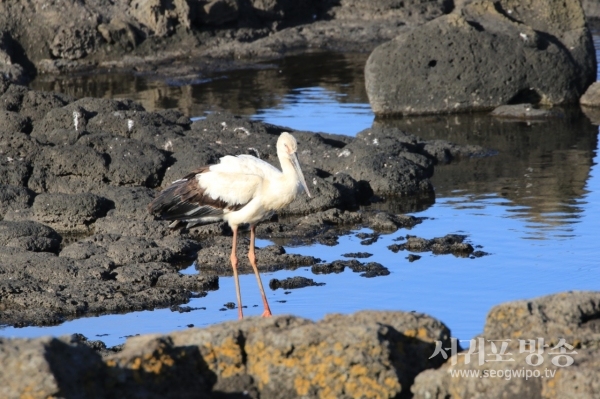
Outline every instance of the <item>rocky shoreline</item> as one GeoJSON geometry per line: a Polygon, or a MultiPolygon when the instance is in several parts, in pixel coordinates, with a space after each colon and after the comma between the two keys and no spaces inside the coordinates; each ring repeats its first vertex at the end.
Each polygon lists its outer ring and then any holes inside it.
{"type": "Polygon", "coordinates": [[[548,106],[576,103],[596,77],[596,58],[588,20],[597,16],[597,7],[591,2],[568,0],[559,6],[551,0],[538,0],[522,4],[518,1],[460,0],[361,1],[357,0],[298,1],[276,0],[182,0],[170,1],[158,0],[119,2],[61,0],[51,4],[38,0],[32,0],[24,7],[18,0],[0,3],[0,73],[13,82],[25,83],[37,76],[46,74],[112,71],[118,70],[172,78],[182,82],[201,79],[207,72],[254,67],[259,62],[314,49],[371,53],[365,69],[365,84],[374,113],[381,116],[434,114],[491,110],[500,105],[527,103],[548,106]]]}
{"type": "Polygon", "coordinates": [[[399,30],[431,20],[451,10],[451,2],[444,0],[426,1],[414,0],[401,4],[372,3],[352,0],[303,1],[227,0],[199,1],[144,1],[114,2],[94,1],[83,3],[72,0],[62,0],[51,4],[35,0],[23,6],[18,0],[0,3],[0,71],[23,83],[37,74],[98,70],[134,70],[145,73],[175,76],[196,75],[208,70],[237,68],[250,65],[260,60],[278,58],[285,54],[315,48],[349,51],[369,51],[379,44],[393,38],[399,30]]]}
{"type": "MultiPolygon", "coordinates": [[[[174,231],[148,214],[145,208],[160,187],[201,163],[210,163],[225,154],[251,153],[274,163],[273,144],[283,128],[219,112],[195,123],[176,111],[147,112],[134,102],[96,99],[77,100],[5,82],[2,87],[0,142],[2,176],[0,236],[0,289],[1,323],[24,326],[54,324],[85,315],[100,314],[183,305],[193,296],[218,288],[218,275],[228,275],[229,228],[216,224],[174,231]],[[180,274],[179,269],[196,257],[203,276],[180,274]]],[[[278,316],[270,320],[251,319],[173,333],[132,338],[122,347],[107,349],[101,341],[89,341],[84,337],[0,339],[0,364],[16,373],[0,373],[2,396],[15,397],[35,385],[41,397],[104,397],[137,395],[141,397],[329,397],[444,397],[457,390],[470,397],[475,380],[448,378],[453,358],[428,360],[440,340],[444,348],[451,348],[450,331],[439,321],[418,313],[388,312],[364,312],[347,316],[331,316],[317,323],[291,316],[278,316]],[[19,361],[24,356],[40,360],[32,363],[19,361]]],[[[395,232],[424,222],[418,218],[358,207],[395,194],[407,196],[431,194],[430,177],[436,164],[491,153],[484,148],[435,140],[423,141],[396,128],[376,125],[352,137],[294,131],[301,149],[298,155],[315,198],[299,197],[282,215],[260,225],[258,233],[262,238],[335,244],[337,236],[362,225],[375,231],[359,238],[376,242],[378,234],[395,232]]],[[[516,396],[555,389],[545,397],[562,397],[573,392],[583,398],[597,396],[594,386],[568,384],[572,379],[593,380],[600,301],[596,292],[563,294],[501,305],[490,313],[482,338],[494,339],[544,338],[555,345],[563,337],[577,350],[577,363],[567,369],[556,366],[554,378],[533,385],[522,379],[514,379],[516,396]]],[[[355,259],[323,263],[312,257],[286,254],[281,246],[269,246],[258,250],[260,268],[311,266],[314,274],[339,272],[347,267],[368,277],[385,276],[385,266],[355,259]]],[[[406,235],[388,250],[430,251],[475,256],[474,248],[458,235],[427,239],[406,235]]],[[[488,383],[483,390],[485,397],[500,397],[499,384],[488,383]]],[[[463,351],[457,358],[460,370],[483,370],[477,363],[465,364],[463,351]]],[[[312,284],[308,281],[273,282],[287,289],[312,284]]],[[[519,353],[514,368],[527,366],[526,356],[519,353]]],[[[242,258],[241,272],[251,271],[242,258]]],[[[366,254],[344,254],[361,259],[366,254]]]]}
{"type": "Polygon", "coordinates": [[[277,316],[268,319],[254,318],[220,324],[203,329],[194,328],[163,335],[157,334],[130,338],[122,347],[108,350],[101,344],[78,335],[57,338],[19,339],[0,339],[0,366],[11,373],[0,373],[0,396],[8,398],[22,397],[23,393],[33,398],[59,397],[74,398],[138,397],[143,398],[287,398],[296,397],[319,398],[433,398],[466,397],[504,398],[509,385],[511,398],[595,398],[599,393],[595,377],[599,366],[597,352],[600,345],[600,292],[570,292],[497,305],[489,312],[483,333],[470,341],[471,350],[462,350],[461,345],[442,322],[421,313],[364,311],[349,315],[330,315],[317,322],[291,316],[277,316]]]}
{"type": "MultiPolygon", "coordinates": [[[[77,100],[60,95],[30,90],[22,86],[5,82],[0,89],[0,104],[5,104],[0,116],[0,243],[2,280],[0,289],[1,323],[20,326],[57,324],[65,320],[88,315],[166,307],[186,303],[192,294],[218,288],[218,275],[229,275],[230,230],[225,224],[213,224],[190,229],[170,230],[167,224],[148,214],[146,207],[161,187],[202,165],[216,162],[222,155],[251,153],[277,165],[274,149],[275,141],[284,128],[222,113],[216,113],[195,122],[175,111],[147,112],[134,102],[86,98],[77,100]],[[203,273],[202,277],[179,274],[178,270],[194,260],[203,273]]],[[[300,144],[299,158],[314,198],[299,198],[275,218],[259,225],[258,237],[298,243],[322,242],[332,245],[342,233],[361,226],[388,233],[420,223],[418,218],[377,211],[360,211],[358,207],[391,196],[433,195],[431,177],[435,164],[457,158],[488,155],[488,151],[476,146],[457,146],[442,140],[423,141],[394,129],[370,128],[352,137],[293,131],[300,144]]],[[[270,270],[311,266],[322,273],[340,266],[328,265],[313,257],[286,254],[281,245],[258,249],[259,267],[270,270]]],[[[349,267],[379,276],[385,268],[362,265],[355,260],[349,267]]],[[[252,272],[244,257],[239,265],[242,273],[252,272]]]]}
{"type": "MultiPolygon", "coordinates": [[[[252,154],[276,165],[274,143],[284,128],[221,112],[196,121],[175,110],[149,112],[133,101],[84,98],[31,90],[24,86],[34,75],[121,69],[138,73],[195,78],[208,71],[248,67],[257,62],[312,48],[374,52],[367,65],[367,88],[375,112],[381,115],[436,113],[491,109],[501,104],[520,103],[514,108],[502,108],[497,115],[522,119],[558,117],[556,111],[532,112],[526,101],[538,106],[577,102],[596,75],[596,59],[580,2],[565,0],[562,12],[531,15],[536,5],[549,10],[548,0],[520,9],[518,2],[415,0],[406,2],[318,1],[177,1],[86,2],[63,0],[49,4],[36,0],[0,2],[0,324],[19,326],[58,324],[78,317],[165,307],[180,308],[192,298],[218,288],[219,277],[232,273],[227,263],[231,232],[223,223],[173,231],[145,210],[160,188],[203,164],[213,163],[226,154],[252,154]],[[453,97],[432,95],[448,84],[453,57],[462,56],[473,41],[502,49],[515,57],[502,60],[519,68],[483,82],[478,66],[453,77],[453,97]],[[424,48],[415,57],[415,69],[402,69],[407,49],[424,48]],[[422,43],[447,32],[444,51],[422,43]],[[423,87],[424,97],[400,98],[394,95],[411,92],[413,86],[423,87]],[[180,274],[195,258],[202,275],[180,274]],[[461,90],[474,83],[483,90],[461,90]]],[[[562,338],[578,352],[573,366],[555,365],[545,353],[544,364],[554,364],[552,378],[529,382],[521,377],[511,380],[512,397],[598,397],[594,374],[598,368],[600,298],[597,292],[572,292],[500,305],[491,311],[482,334],[487,352],[497,350],[488,340],[512,340],[507,348],[516,353],[514,363],[467,363],[465,353],[430,358],[438,343],[444,348],[453,347],[449,328],[423,313],[365,312],[345,316],[331,315],[318,323],[292,316],[246,320],[168,334],[135,337],[118,349],[78,336],[29,340],[0,338],[0,367],[1,397],[142,397],[146,398],[219,397],[287,398],[292,397],[412,397],[416,398],[503,397],[506,386],[491,379],[450,378],[450,370],[532,370],[517,340],[542,338],[554,348],[562,338]]],[[[436,166],[460,159],[493,155],[492,149],[416,137],[390,125],[376,124],[353,137],[292,130],[300,145],[299,159],[314,198],[300,197],[282,213],[259,226],[257,236],[283,243],[336,243],[339,235],[361,226],[375,232],[360,239],[374,243],[378,234],[396,232],[422,222],[419,218],[364,207],[396,198],[434,198],[431,177],[436,166]]],[[[268,270],[310,267],[314,275],[339,272],[347,268],[367,278],[385,276],[388,269],[359,253],[325,264],[315,257],[287,254],[279,244],[258,249],[259,267],[268,270]]],[[[403,234],[390,251],[423,251],[467,257],[486,256],[458,235],[424,239],[403,234]]],[[[310,279],[275,281],[272,286],[288,289],[320,284],[310,279]]],[[[252,272],[241,257],[240,273],[252,272]]],[[[484,51],[481,60],[491,62],[493,57],[484,51]]]]}

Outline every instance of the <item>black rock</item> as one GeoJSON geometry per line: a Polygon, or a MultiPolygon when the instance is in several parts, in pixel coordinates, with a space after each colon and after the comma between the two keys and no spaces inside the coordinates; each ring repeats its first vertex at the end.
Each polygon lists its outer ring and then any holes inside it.
{"type": "Polygon", "coordinates": [[[271,279],[269,283],[269,287],[273,290],[280,288],[285,289],[293,289],[302,288],[310,286],[321,286],[326,284],[324,283],[318,283],[311,279],[299,276],[295,276],[281,280],[275,279],[271,279]]]}
{"type": "Polygon", "coordinates": [[[349,253],[343,254],[341,256],[345,257],[356,258],[367,258],[372,256],[372,254],[365,252],[357,252],[353,253],[349,253]]]}

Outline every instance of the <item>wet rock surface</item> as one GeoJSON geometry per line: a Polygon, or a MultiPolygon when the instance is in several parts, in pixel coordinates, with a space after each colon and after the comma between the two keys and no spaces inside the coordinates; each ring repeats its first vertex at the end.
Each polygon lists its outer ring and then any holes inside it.
{"type": "Polygon", "coordinates": [[[344,257],[357,258],[367,258],[372,256],[372,254],[365,252],[358,252],[354,253],[347,253],[340,255],[344,257]]]}
{"type": "MultiPolygon", "coordinates": [[[[393,252],[396,253],[400,251],[425,252],[431,252],[436,255],[448,254],[452,254],[458,257],[467,257],[475,253],[475,251],[472,245],[464,242],[466,236],[462,235],[450,234],[443,237],[427,239],[409,235],[406,236],[406,241],[401,244],[393,244],[387,247],[393,252]]],[[[479,257],[484,255],[483,251],[478,251],[477,255],[479,257]]]]}
{"type": "Polygon", "coordinates": [[[218,281],[217,277],[187,276],[179,274],[174,266],[164,262],[141,260],[123,265],[118,264],[110,258],[110,254],[96,253],[92,250],[81,256],[69,257],[69,250],[60,256],[47,252],[35,252],[19,247],[1,247],[0,252],[2,279],[0,283],[0,306],[2,310],[2,323],[19,326],[34,325],[52,325],[88,314],[116,313],[170,306],[171,303],[187,303],[193,292],[218,289],[218,281]]]}
{"type": "MultiPolygon", "coordinates": [[[[56,324],[80,316],[166,307],[185,312],[192,309],[181,304],[219,286],[217,275],[229,275],[230,232],[223,223],[173,231],[145,210],[158,189],[200,165],[215,162],[221,155],[251,153],[277,165],[273,149],[278,133],[287,129],[221,113],[193,123],[178,111],[149,112],[129,100],[80,99],[30,90],[7,81],[25,81],[35,72],[55,72],[96,68],[133,68],[140,72],[197,76],[204,70],[236,68],[307,47],[367,50],[400,34],[411,35],[415,26],[451,11],[449,1],[370,2],[242,2],[217,0],[203,4],[188,2],[28,2],[5,1],[0,4],[0,214],[0,323],[19,326],[56,324]],[[202,276],[180,274],[179,269],[196,258],[202,276]],[[204,57],[193,66],[163,62],[183,56],[204,57]]],[[[441,357],[428,360],[438,341],[449,348],[449,330],[439,322],[421,314],[361,313],[350,316],[332,316],[318,323],[287,316],[234,323],[169,335],[134,338],[120,351],[80,337],[0,341],[0,369],[15,373],[0,373],[0,397],[14,397],[38,387],[40,397],[166,397],[247,395],[253,397],[312,397],[409,396],[411,387],[415,397],[445,397],[457,392],[466,398],[479,391],[486,397],[503,397],[506,387],[491,380],[449,379],[447,362],[440,370],[423,371],[443,364],[441,357]]],[[[419,224],[421,219],[387,212],[358,211],[359,206],[396,195],[433,197],[430,179],[435,166],[458,159],[490,155],[488,149],[438,140],[424,140],[376,123],[355,138],[295,131],[303,152],[299,156],[315,198],[299,197],[287,210],[258,228],[259,236],[293,244],[316,243],[335,245],[340,234],[364,226],[376,231],[364,237],[364,245],[373,244],[380,235],[419,224]]],[[[566,337],[578,352],[577,362],[540,384],[514,383],[518,397],[597,397],[597,294],[569,294],[501,306],[490,313],[483,338],[494,339],[543,338],[557,346],[556,336],[566,337]]],[[[579,94],[589,62],[582,50],[588,46],[585,29],[573,29],[568,37],[535,25],[527,7],[519,8],[528,31],[508,30],[519,34],[507,42],[532,53],[570,54],[583,71],[568,83],[579,94]]],[[[317,273],[334,273],[349,268],[367,278],[390,273],[383,265],[352,260],[322,264],[317,258],[286,254],[280,245],[259,249],[260,270],[309,266],[317,273]]],[[[474,257],[485,254],[456,239],[428,240],[409,237],[403,249],[461,253],[466,247],[474,257]]],[[[466,12],[467,30],[475,35],[490,22],[469,24],[485,2],[478,2],[466,12]]],[[[529,77],[511,101],[536,100],[529,77]]],[[[514,366],[524,367],[528,353],[518,354],[514,366]]],[[[561,67],[565,75],[552,83],[563,83],[574,74],[561,67]]],[[[239,256],[244,265],[247,246],[242,241],[239,256]]],[[[500,2],[505,10],[515,2],[500,2]]],[[[241,271],[252,272],[246,263],[241,271]]]]}
{"type": "MultiPolygon", "coordinates": [[[[13,325],[46,325],[81,316],[183,305],[194,295],[218,287],[218,276],[231,275],[230,261],[231,232],[226,224],[213,224],[186,229],[170,230],[167,222],[157,220],[147,212],[147,206],[157,194],[157,190],[202,165],[217,162],[222,155],[253,154],[278,167],[275,151],[276,139],[285,128],[258,122],[224,113],[214,113],[194,123],[177,111],[147,112],[133,101],[86,98],[76,100],[62,95],[35,91],[3,81],[0,87],[0,113],[8,122],[0,128],[0,167],[5,171],[0,182],[0,239],[3,245],[0,267],[3,288],[0,294],[1,323],[13,325]],[[194,262],[202,277],[181,274],[178,270],[194,262]]],[[[396,130],[376,128],[353,137],[292,131],[299,141],[299,158],[314,197],[300,196],[277,217],[258,226],[257,236],[287,244],[322,243],[335,246],[338,236],[361,226],[376,231],[363,245],[375,242],[380,234],[411,227],[422,221],[418,218],[381,211],[358,210],[364,205],[388,195],[403,196],[432,193],[429,179],[441,151],[429,149],[430,144],[396,130]]],[[[259,270],[269,271],[319,265],[320,258],[287,254],[281,245],[257,249],[259,270]]],[[[350,261],[343,265],[366,277],[387,275],[389,271],[380,264],[350,261]]],[[[241,273],[253,273],[245,254],[248,249],[247,239],[242,237],[238,254],[241,273]]],[[[316,268],[322,272],[341,269],[339,265],[324,264],[316,268]]],[[[448,161],[461,151],[446,145],[448,161]]]]}
{"type": "Polygon", "coordinates": [[[565,115],[556,109],[544,109],[538,108],[533,105],[528,103],[523,104],[509,105],[503,105],[496,108],[491,112],[491,115],[496,117],[517,120],[532,120],[550,118],[561,118],[565,115]]]}
{"type": "Polygon", "coordinates": [[[409,254],[407,257],[407,258],[409,262],[413,262],[417,260],[421,259],[421,256],[412,254],[409,254]]]}
{"type": "Polygon", "coordinates": [[[376,262],[370,262],[366,263],[360,262],[355,259],[350,260],[341,260],[328,263],[319,263],[312,266],[311,271],[315,274],[321,274],[340,273],[344,271],[346,267],[347,267],[356,273],[361,273],[360,276],[369,278],[373,277],[389,275],[390,273],[388,269],[382,265],[376,262]]]}
{"type": "MultiPolygon", "coordinates": [[[[234,275],[230,264],[231,244],[231,237],[214,237],[203,241],[203,248],[198,251],[196,263],[196,268],[204,273],[211,272],[220,275],[234,275]]],[[[313,265],[320,260],[311,256],[306,256],[286,253],[283,247],[275,245],[271,245],[263,248],[256,248],[257,264],[259,271],[273,271],[285,269],[293,270],[300,267],[313,265]]],[[[244,240],[243,242],[238,242],[238,256],[239,260],[238,269],[238,273],[254,273],[247,256],[249,245],[249,241],[244,240]]]]}
{"type": "Polygon", "coordinates": [[[312,286],[321,286],[326,284],[324,283],[319,283],[314,281],[314,280],[299,276],[287,278],[283,280],[275,279],[271,279],[269,282],[269,286],[272,290],[276,290],[280,288],[285,290],[290,289],[295,289],[307,287],[312,286]]]}
{"type": "Polygon", "coordinates": [[[337,238],[342,234],[347,234],[353,229],[360,227],[366,227],[379,231],[370,235],[374,237],[384,233],[391,233],[402,228],[410,228],[422,222],[420,218],[408,215],[400,215],[377,211],[348,211],[335,208],[324,211],[317,212],[298,218],[284,218],[276,222],[266,222],[257,226],[257,233],[266,238],[284,240],[292,245],[319,243],[330,246],[337,244],[337,238]]]}

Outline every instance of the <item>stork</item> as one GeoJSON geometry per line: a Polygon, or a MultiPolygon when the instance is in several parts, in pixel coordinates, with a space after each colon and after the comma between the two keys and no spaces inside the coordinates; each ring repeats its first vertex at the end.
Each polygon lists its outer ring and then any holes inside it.
{"type": "Polygon", "coordinates": [[[181,222],[186,222],[188,228],[200,224],[221,221],[227,221],[233,232],[232,246],[230,258],[235,282],[239,318],[243,319],[242,303],[237,269],[238,263],[236,252],[239,225],[250,224],[250,243],[248,257],[256,276],[264,307],[263,318],[272,315],[264,290],[257,266],[255,252],[255,232],[256,224],[271,217],[273,213],[291,203],[302,189],[311,197],[297,158],[297,141],[289,132],[283,132],[278,139],[276,147],[281,167],[281,171],[268,163],[251,155],[225,156],[221,158],[219,163],[202,167],[175,181],[158,195],[148,206],[149,212],[171,221],[170,227],[174,228],[181,222]]]}

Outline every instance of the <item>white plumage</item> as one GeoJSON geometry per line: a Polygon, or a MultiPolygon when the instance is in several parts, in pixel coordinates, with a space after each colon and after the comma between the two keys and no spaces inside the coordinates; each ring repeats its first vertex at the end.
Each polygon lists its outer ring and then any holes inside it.
{"type": "Polygon", "coordinates": [[[238,225],[243,224],[250,224],[251,231],[249,257],[259,285],[265,309],[263,316],[270,316],[271,312],[264,291],[256,263],[254,245],[256,224],[269,217],[276,211],[286,206],[293,201],[302,187],[310,198],[310,194],[296,156],[297,142],[291,134],[283,131],[277,142],[277,153],[282,170],[277,169],[268,163],[250,155],[223,156],[218,164],[203,167],[174,182],[159,195],[148,207],[151,213],[160,215],[163,219],[175,221],[170,226],[175,227],[180,221],[186,222],[188,227],[198,224],[223,220],[228,222],[233,232],[233,241],[231,259],[234,274],[238,304],[238,316],[242,318],[242,306],[237,273],[237,259],[236,252],[238,225]]]}

